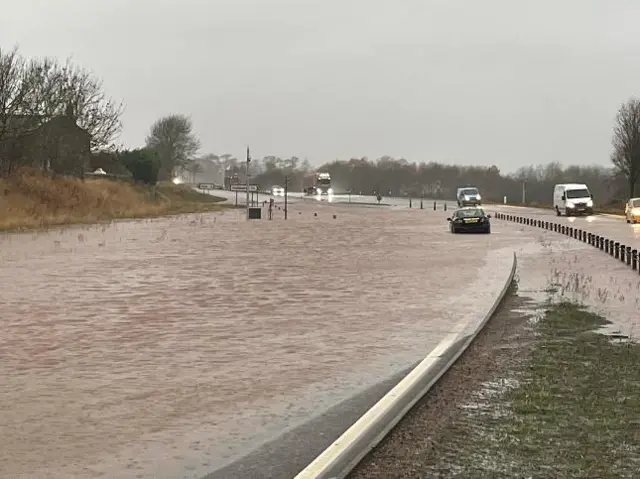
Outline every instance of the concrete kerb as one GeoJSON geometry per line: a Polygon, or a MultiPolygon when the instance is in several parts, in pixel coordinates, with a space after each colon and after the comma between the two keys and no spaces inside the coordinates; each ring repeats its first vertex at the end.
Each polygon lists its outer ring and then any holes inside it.
{"type": "Polygon", "coordinates": [[[490,309],[481,321],[475,325],[471,333],[462,334],[469,325],[461,321],[438,345],[430,354],[401,381],[295,477],[295,479],[344,479],[357,465],[393,428],[433,386],[464,352],[493,315],[505,296],[514,279],[518,260],[514,251],[511,270],[499,294],[490,309]]]}
{"type": "Polygon", "coordinates": [[[640,252],[636,249],[611,239],[577,228],[540,219],[524,217],[517,215],[497,212],[493,214],[496,219],[514,222],[520,224],[536,227],[568,236],[588,244],[603,251],[618,260],[624,263],[632,269],[640,274],[640,252]]]}

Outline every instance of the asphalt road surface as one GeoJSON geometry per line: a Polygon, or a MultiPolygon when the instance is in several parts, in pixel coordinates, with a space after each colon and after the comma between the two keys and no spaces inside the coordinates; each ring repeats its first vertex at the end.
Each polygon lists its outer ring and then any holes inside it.
{"type": "Polygon", "coordinates": [[[512,214],[550,221],[560,224],[564,224],[613,239],[633,248],[640,248],[640,224],[627,224],[624,217],[618,217],[600,214],[591,216],[571,217],[562,216],[558,217],[554,211],[542,209],[513,207],[501,205],[491,205],[486,207],[486,211],[496,211],[508,214],[512,214]]]}

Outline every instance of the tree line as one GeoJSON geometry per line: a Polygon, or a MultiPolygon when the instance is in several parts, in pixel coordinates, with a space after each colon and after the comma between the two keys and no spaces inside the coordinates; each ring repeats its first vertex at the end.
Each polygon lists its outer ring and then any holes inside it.
{"type": "MultiPolygon", "coordinates": [[[[459,186],[477,186],[487,200],[502,202],[505,197],[510,204],[548,205],[552,203],[553,186],[558,183],[584,183],[588,185],[600,205],[606,205],[619,203],[636,194],[640,177],[640,100],[633,96],[619,108],[613,125],[611,166],[587,165],[564,166],[557,162],[520,167],[516,172],[505,174],[495,166],[484,167],[471,165],[449,165],[436,162],[411,162],[406,159],[387,155],[374,159],[364,157],[328,162],[314,169],[307,160],[301,160],[295,156],[285,158],[267,156],[251,163],[251,181],[266,189],[274,185],[283,185],[286,179],[291,191],[302,191],[303,178],[310,173],[324,171],[331,174],[333,187],[336,192],[347,192],[396,196],[439,198],[452,198],[459,186]]],[[[211,182],[221,177],[221,172],[228,176],[236,174],[243,178],[244,170],[244,160],[240,161],[231,155],[220,155],[210,154],[193,160],[194,183],[197,176],[211,182]]]]}
{"type": "MultiPolygon", "coordinates": [[[[225,177],[237,175],[243,182],[245,161],[230,154],[202,153],[190,116],[176,113],[160,118],[151,125],[143,147],[129,149],[117,148],[114,142],[122,130],[121,117],[124,105],[110,99],[103,90],[101,81],[90,73],[68,61],[62,63],[50,58],[26,59],[16,49],[0,51],[0,175],[9,175],[21,166],[20,159],[7,154],[7,147],[30,129],[72,109],[77,124],[91,136],[92,167],[100,167],[110,172],[131,176],[138,181],[150,184],[180,176],[191,182],[203,181],[222,184],[225,177]],[[29,117],[29,122],[17,121],[29,117]]],[[[388,155],[373,159],[361,157],[332,161],[315,168],[305,159],[294,156],[283,158],[271,155],[251,161],[251,181],[266,189],[274,185],[283,185],[286,179],[291,190],[302,191],[303,177],[315,171],[330,172],[334,191],[414,197],[451,198],[457,187],[471,185],[480,188],[485,198],[501,202],[506,195],[508,202],[550,203],[554,183],[575,182],[588,184],[600,204],[615,202],[635,195],[640,177],[640,99],[633,97],[621,105],[613,124],[611,167],[577,165],[564,167],[558,163],[522,167],[514,173],[506,174],[495,167],[449,165],[436,162],[414,162],[388,155]]]]}

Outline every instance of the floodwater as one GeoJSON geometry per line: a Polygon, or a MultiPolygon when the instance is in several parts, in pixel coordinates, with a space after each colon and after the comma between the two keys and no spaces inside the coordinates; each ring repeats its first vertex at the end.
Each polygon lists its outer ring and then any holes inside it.
{"type": "Polygon", "coordinates": [[[198,477],[321,410],[425,356],[458,317],[483,311],[484,305],[473,297],[466,310],[456,287],[477,282],[481,270],[488,292],[493,280],[486,253],[511,245],[514,237],[504,234],[462,236],[448,234],[444,212],[298,204],[291,208],[290,218],[247,222],[239,211],[60,229],[44,233],[0,236],[0,321],[0,477],[198,477]]]}

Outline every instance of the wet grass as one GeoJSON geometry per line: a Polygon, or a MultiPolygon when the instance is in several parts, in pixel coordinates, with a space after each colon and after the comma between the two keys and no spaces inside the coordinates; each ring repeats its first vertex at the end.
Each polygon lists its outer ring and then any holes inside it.
{"type": "Polygon", "coordinates": [[[20,231],[41,229],[59,225],[71,224],[96,223],[118,219],[135,218],[145,218],[166,215],[215,211],[225,207],[221,202],[225,199],[200,193],[181,185],[161,184],[154,188],[138,186],[126,181],[101,178],[88,178],[84,180],[67,177],[52,178],[37,170],[24,170],[8,179],[0,179],[0,231],[20,231]]]}
{"type": "Polygon", "coordinates": [[[478,403],[460,407],[460,417],[447,447],[450,454],[445,453],[429,472],[429,476],[450,477],[499,478],[525,477],[538,478],[606,478],[640,477],[640,343],[614,341],[596,331],[609,322],[573,304],[566,302],[551,306],[534,328],[535,340],[531,346],[512,352],[522,360],[511,362],[505,376],[477,394],[478,403]]]}

